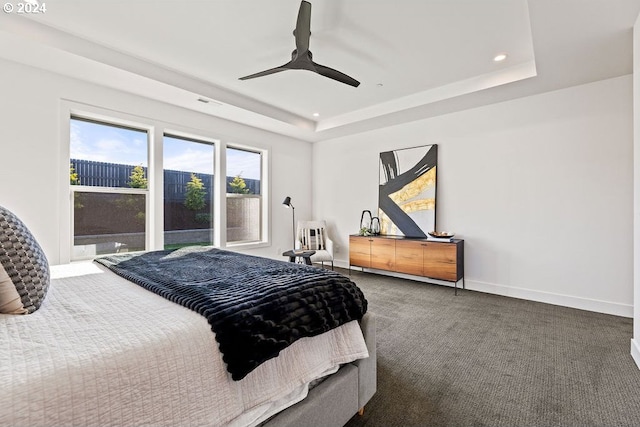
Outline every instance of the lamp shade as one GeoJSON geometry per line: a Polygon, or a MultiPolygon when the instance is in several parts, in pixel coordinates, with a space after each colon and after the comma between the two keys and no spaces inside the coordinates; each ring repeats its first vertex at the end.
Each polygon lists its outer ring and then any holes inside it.
{"type": "Polygon", "coordinates": [[[296,239],[295,232],[296,234],[295,225],[295,209],[291,202],[291,199],[288,195],[284,200],[282,205],[288,208],[291,208],[292,212],[292,231],[293,243],[292,250],[295,250],[295,243],[296,239]]]}

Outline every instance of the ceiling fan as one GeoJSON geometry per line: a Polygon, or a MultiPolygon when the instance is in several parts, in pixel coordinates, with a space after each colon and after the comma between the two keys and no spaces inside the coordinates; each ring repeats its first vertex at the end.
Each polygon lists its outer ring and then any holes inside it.
{"type": "Polygon", "coordinates": [[[312,54],[309,50],[311,8],[311,4],[306,1],[302,1],[299,10],[296,27],[293,32],[296,44],[296,48],[292,53],[292,59],[286,64],[270,69],[239,78],[245,80],[268,75],[287,70],[298,69],[311,71],[340,82],[354,87],[358,87],[360,82],[345,74],[332,68],[315,63],[312,59],[312,54]]]}

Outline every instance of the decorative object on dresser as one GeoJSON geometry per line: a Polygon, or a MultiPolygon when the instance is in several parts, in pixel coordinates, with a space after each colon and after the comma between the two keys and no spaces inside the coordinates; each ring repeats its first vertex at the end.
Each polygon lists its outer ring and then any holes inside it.
{"type": "Polygon", "coordinates": [[[457,295],[457,284],[461,279],[464,290],[464,240],[452,238],[450,242],[436,242],[421,238],[413,238],[397,236],[370,236],[350,235],[349,240],[349,267],[354,266],[370,269],[374,269],[425,277],[454,283],[455,295],[457,295]]]}
{"type": "Polygon", "coordinates": [[[376,235],[380,234],[380,229],[381,229],[379,217],[372,217],[371,211],[367,210],[363,210],[361,216],[359,230],[359,235],[366,236],[372,235],[376,235]]]}
{"type": "Polygon", "coordinates": [[[365,236],[372,235],[371,230],[372,216],[371,211],[367,210],[363,210],[361,214],[360,222],[359,227],[359,234],[365,236]]]}
{"type": "Polygon", "coordinates": [[[371,228],[370,226],[371,234],[374,235],[379,235],[380,233],[380,221],[379,217],[373,217],[371,221],[371,228]]]}
{"type": "Polygon", "coordinates": [[[391,151],[380,153],[379,217],[380,221],[380,233],[386,235],[400,235],[427,238],[427,231],[436,230],[436,188],[437,144],[391,151]]]}
{"type": "Polygon", "coordinates": [[[450,242],[453,238],[455,234],[456,233],[445,231],[430,231],[432,232],[428,232],[429,236],[427,239],[429,241],[450,242]]]}

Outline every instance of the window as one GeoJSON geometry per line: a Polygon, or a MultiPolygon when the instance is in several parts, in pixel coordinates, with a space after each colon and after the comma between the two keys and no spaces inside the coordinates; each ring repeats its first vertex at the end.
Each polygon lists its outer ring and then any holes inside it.
{"type": "Polygon", "coordinates": [[[214,241],[213,237],[214,227],[213,215],[214,151],[214,145],[200,141],[175,136],[165,135],[163,140],[164,190],[164,249],[193,245],[211,245],[214,241]]]}
{"type": "Polygon", "coordinates": [[[258,152],[228,147],[226,151],[227,175],[227,242],[233,244],[262,241],[262,191],[261,187],[262,167],[262,155],[258,152]]]}
{"type": "Polygon", "coordinates": [[[71,106],[65,120],[69,120],[70,151],[69,178],[71,193],[70,261],[111,253],[178,248],[193,245],[238,246],[268,245],[267,172],[268,150],[232,144],[203,135],[194,134],[187,129],[164,128],[164,124],[157,120],[147,125],[144,119],[117,113],[115,119],[96,119],[109,113],[90,107],[91,112],[79,112],[83,105],[71,106]]]}
{"type": "Polygon", "coordinates": [[[146,220],[147,216],[147,177],[148,137],[147,132],[143,130],[96,122],[73,116],[70,123],[70,181],[72,192],[72,259],[78,259],[116,252],[144,250],[147,246],[146,220]]]}

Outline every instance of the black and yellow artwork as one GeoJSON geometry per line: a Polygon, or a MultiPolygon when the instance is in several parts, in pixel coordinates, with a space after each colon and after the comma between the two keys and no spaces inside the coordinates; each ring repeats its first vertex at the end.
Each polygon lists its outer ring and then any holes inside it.
{"type": "Polygon", "coordinates": [[[388,235],[397,235],[411,237],[427,237],[427,233],[436,229],[436,188],[437,144],[384,152],[380,153],[379,215],[381,234],[388,235]]]}

